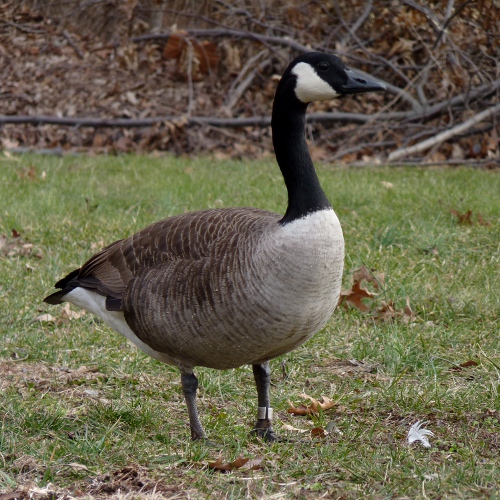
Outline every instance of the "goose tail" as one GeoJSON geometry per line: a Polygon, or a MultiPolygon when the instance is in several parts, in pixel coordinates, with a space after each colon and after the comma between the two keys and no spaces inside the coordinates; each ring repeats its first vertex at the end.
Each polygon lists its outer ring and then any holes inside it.
{"type": "Polygon", "coordinates": [[[44,298],[43,301],[49,304],[56,305],[63,303],[65,301],[64,298],[67,294],[79,286],[78,276],[81,269],[76,269],[69,274],[64,278],[60,280],[56,283],[54,287],[59,290],[44,298]]]}

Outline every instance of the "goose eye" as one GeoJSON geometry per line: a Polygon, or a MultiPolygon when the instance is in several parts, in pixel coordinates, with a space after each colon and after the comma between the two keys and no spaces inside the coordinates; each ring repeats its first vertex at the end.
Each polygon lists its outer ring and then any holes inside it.
{"type": "Polygon", "coordinates": [[[318,63],[318,69],[322,71],[327,71],[330,67],[329,63],[325,61],[322,61],[318,63]]]}

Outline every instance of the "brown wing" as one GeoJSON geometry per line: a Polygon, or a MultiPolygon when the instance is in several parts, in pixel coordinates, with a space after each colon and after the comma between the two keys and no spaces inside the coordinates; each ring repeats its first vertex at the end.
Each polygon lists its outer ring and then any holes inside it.
{"type": "Polygon", "coordinates": [[[228,243],[234,244],[239,237],[248,233],[247,229],[263,222],[278,221],[279,216],[271,212],[248,208],[206,210],[184,214],[156,222],[130,237],[111,244],[89,259],[81,268],[74,271],[54,285],[61,290],[47,297],[45,301],[52,304],[61,303],[65,294],[77,287],[81,287],[92,290],[107,297],[106,306],[108,310],[122,310],[122,297],[129,284],[137,277],[155,268],[161,269],[163,274],[168,272],[168,268],[177,261],[191,261],[196,268],[196,262],[211,256],[212,261],[218,259],[218,254],[228,251],[228,243]]]}

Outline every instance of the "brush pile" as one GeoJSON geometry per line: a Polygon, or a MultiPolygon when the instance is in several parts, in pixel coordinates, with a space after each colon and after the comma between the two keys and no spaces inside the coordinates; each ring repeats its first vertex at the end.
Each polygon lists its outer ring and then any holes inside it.
{"type": "Polygon", "coordinates": [[[56,151],[133,152],[167,151],[177,154],[212,154],[221,158],[260,157],[272,151],[269,117],[276,80],[289,60],[302,51],[317,50],[338,53],[347,64],[387,83],[389,92],[311,105],[308,134],[314,159],[350,163],[412,162],[441,164],[472,163],[491,168],[499,167],[500,96],[500,12],[488,0],[432,3],[411,1],[381,2],[371,0],[290,2],[248,0],[237,2],[182,0],[99,0],[33,0],[2,2],[0,14],[0,147],[12,151],[41,150],[56,151]]]}

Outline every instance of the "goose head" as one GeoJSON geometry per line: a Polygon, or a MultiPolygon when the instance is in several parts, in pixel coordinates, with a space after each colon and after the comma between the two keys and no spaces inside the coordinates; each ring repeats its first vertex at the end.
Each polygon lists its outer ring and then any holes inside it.
{"type": "Polygon", "coordinates": [[[341,59],[335,55],[317,52],[310,52],[295,58],[290,64],[284,74],[277,91],[293,88],[295,96],[301,103],[306,104],[315,101],[328,100],[345,95],[375,91],[382,91],[387,88],[383,83],[347,67],[341,59]]]}

